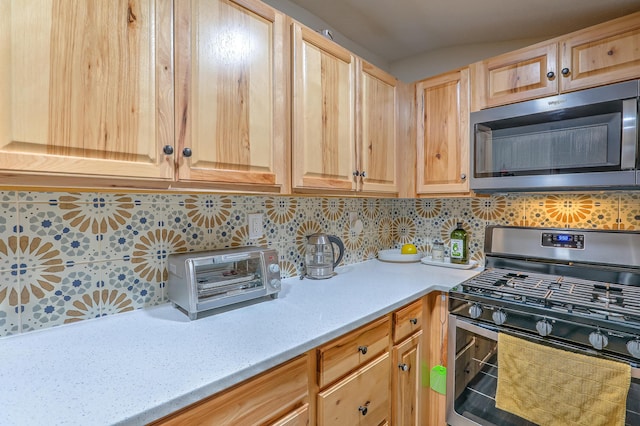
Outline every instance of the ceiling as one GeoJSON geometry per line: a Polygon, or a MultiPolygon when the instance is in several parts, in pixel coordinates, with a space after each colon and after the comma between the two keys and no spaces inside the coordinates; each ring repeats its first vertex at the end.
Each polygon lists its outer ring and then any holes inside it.
{"type": "Polygon", "coordinates": [[[640,0],[288,0],[294,4],[300,6],[324,21],[343,36],[360,45],[389,63],[447,47],[483,43],[493,43],[513,40],[537,38],[542,39],[564,34],[640,10],[640,0]]]}

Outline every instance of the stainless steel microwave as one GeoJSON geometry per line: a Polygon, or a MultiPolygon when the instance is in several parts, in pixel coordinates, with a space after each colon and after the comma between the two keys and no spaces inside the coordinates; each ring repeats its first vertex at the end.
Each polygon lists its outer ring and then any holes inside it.
{"type": "Polygon", "coordinates": [[[478,192],[510,191],[581,190],[615,188],[632,188],[640,184],[640,173],[638,169],[638,101],[640,90],[640,79],[626,82],[499,107],[492,108],[472,113],[470,118],[471,132],[471,169],[470,188],[478,192]]]}

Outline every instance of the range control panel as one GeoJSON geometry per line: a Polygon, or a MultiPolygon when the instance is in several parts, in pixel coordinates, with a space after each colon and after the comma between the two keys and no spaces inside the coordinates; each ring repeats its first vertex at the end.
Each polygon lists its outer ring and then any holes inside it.
{"type": "Polygon", "coordinates": [[[580,249],[584,249],[585,241],[584,234],[564,233],[559,233],[543,232],[542,235],[542,246],[547,247],[556,247],[563,248],[580,249]]]}

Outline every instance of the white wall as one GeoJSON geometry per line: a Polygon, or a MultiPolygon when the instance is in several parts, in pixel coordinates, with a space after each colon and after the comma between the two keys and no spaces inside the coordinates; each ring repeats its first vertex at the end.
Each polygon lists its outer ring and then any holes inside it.
{"type": "Polygon", "coordinates": [[[262,0],[267,4],[293,18],[303,24],[317,31],[324,29],[330,29],[334,36],[334,41],[367,61],[388,72],[405,82],[413,82],[484,59],[536,43],[553,36],[535,39],[522,39],[497,43],[454,46],[431,51],[412,57],[390,63],[375,54],[362,46],[345,37],[320,18],[301,7],[287,0],[262,0]]]}
{"type": "Polygon", "coordinates": [[[385,71],[389,72],[390,66],[388,62],[362,46],[345,37],[331,26],[320,18],[301,7],[286,0],[263,0],[263,2],[293,18],[308,27],[318,31],[325,29],[330,29],[333,34],[335,42],[344,47],[353,53],[385,71]]]}
{"type": "Polygon", "coordinates": [[[406,82],[413,82],[473,63],[496,55],[515,50],[522,47],[528,46],[540,41],[550,38],[552,36],[543,38],[514,40],[496,43],[491,43],[455,46],[438,49],[392,63],[388,71],[399,79],[406,82]]]}

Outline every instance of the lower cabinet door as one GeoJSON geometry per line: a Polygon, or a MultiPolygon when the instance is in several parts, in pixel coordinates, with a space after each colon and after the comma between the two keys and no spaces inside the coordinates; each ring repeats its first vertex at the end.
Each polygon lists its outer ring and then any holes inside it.
{"type": "Polygon", "coordinates": [[[319,393],[317,407],[319,425],[379,425],[387,422],[390,417],[390,356],[387,352],[332,386],[319,393]]]}
{"type": "Polygon", "coordinates": [[[420,380],[421,376],[420,365],[420,352],[422,331],[420,331],[394,347],[393,352],[393,365],[395,369],[393,374],[392,383],[392,393],[394,397],[393,408],[393,413],[394,425],[403,426],[418,426],[421,424],[420,419],[420,380]]]}

